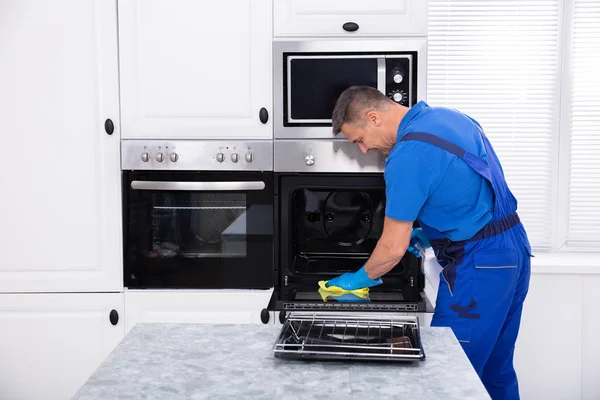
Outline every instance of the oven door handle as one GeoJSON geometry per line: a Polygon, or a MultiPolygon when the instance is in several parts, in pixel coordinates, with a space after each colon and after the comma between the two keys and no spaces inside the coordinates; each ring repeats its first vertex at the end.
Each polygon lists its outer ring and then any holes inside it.
{"type": "Polygon", "coordinates": [[[191,181],[187,182],[157,181],[139,181],[135,180],[131,182],[131,188],[135,190],[171,191],[257,191],[265,189],[265,183],[262,181],[191,181]]]}

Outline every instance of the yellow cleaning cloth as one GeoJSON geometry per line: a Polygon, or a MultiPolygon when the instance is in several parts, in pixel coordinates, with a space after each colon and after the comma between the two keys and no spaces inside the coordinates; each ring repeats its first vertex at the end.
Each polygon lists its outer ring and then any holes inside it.
{"type": "Polygon", "coordinates": [[[369,288],[364,288],[352,290],[346,290],[342,288],[335,286],[331,286],[327,287],[326,285],[328,281],[319,281],[318,284],[323,291],[327,292],[332,295],[353,294],[360,297],[365,297],[369,292],[369,288]]]}
{"type": "Polygon", "coordinates": [[[348,292],[344,294],[332,294],[326,290],[319,288],[318,291],[322,299],[322,301],[326,303],[328,299],[332,299],[341,302],[349,302],[366,301],[370,301],[368,293],[357,295],[353,293],[348,292]]]}

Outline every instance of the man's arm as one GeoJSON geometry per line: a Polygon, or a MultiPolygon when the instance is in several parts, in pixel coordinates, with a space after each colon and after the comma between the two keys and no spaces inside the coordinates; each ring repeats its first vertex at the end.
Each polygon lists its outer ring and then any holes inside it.
{"type": "Polygon", "coordinates": [[[403,257],[409,245],[413,226],[413,222],[402,221],[387,217],[385,217],[383,231],[381,236],[374,250],[365,265],[365,270],[369,278],[376,279],[382,276],[391,270],[403,257]]]}

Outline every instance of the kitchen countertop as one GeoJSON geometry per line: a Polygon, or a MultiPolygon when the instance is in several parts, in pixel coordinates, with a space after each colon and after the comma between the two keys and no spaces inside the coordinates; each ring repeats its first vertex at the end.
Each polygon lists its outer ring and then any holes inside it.
{"type": "Polygon", "coordinates": [[[137,324],[76,394],[74,399],[153,399],[158,398],[179,399],[222,398],[303,399],[372,398],[459,399],[463,400],[490,399],[486,391],[452,332],[449,328],[421,327],[421,338],[427,360],[404,363],[384,363],[293,361],[277,359],[273,355],[272,347],[283,325],[137,324]]]}

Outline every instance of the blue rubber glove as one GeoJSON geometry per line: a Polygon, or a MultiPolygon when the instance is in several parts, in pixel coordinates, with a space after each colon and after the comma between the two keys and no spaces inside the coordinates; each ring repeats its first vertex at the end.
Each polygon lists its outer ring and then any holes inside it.
{"type": "Polygon", "coordinates": [[[421,250],[431,247],[431,245],[428,239],[421,228],[414,228],[412,232],[409,246],[407,250],[413,254],[417,257],[420,257],[421,250]]]}
{"type": "Polygon", "coordinates": [[[364,265],[361,269],[354,273],[345,273],[327,282],[327,287],[332,286],[336,286],[346,290],[354,290],[363,288],[376,286],[383,283],[381,278],[374,280],[370,279],[367,274],[364,265]]]}

